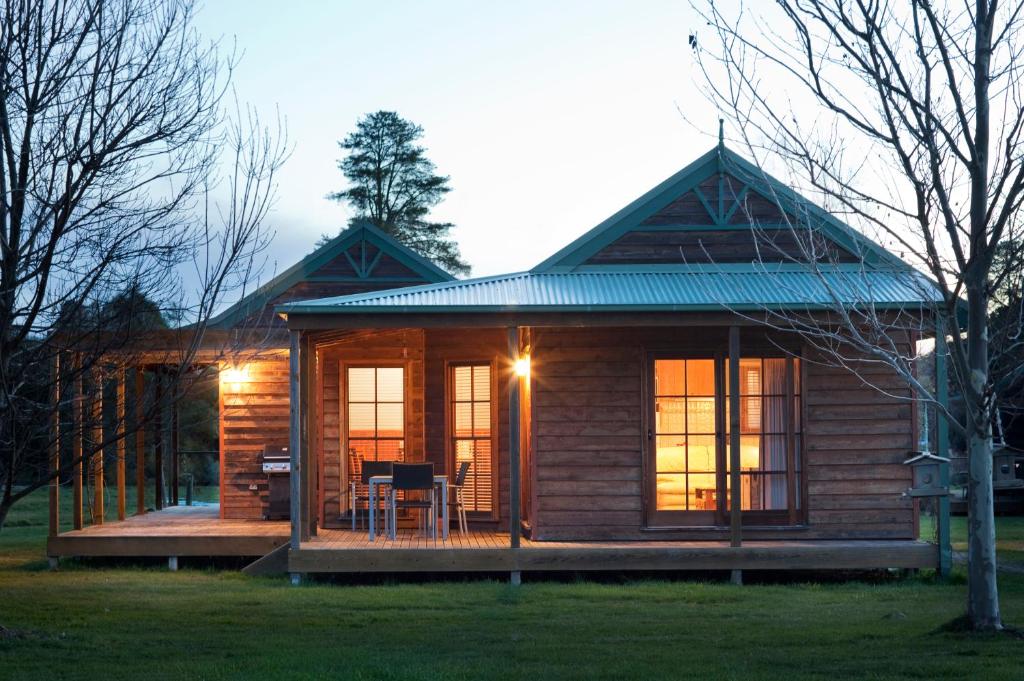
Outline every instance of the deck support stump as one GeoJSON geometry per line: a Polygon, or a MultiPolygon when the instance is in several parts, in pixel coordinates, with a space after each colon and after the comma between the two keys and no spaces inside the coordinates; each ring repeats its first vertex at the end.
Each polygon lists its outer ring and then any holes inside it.
{"type": "Polygon", "coordinates": [[[731,571],[730,577],[730,581],[733,585],[742,586],[743,582],[743,579],[742,575],[743,571],[739,569],[735,569],[731,571]]]}
{"type": "Polygon", "coordinates": [[[57,570],[59,567],[59,556],[48,556],[48,566],[51,571],[57,570]]]}
{"type": "Polygon", "coordinates": [[[514,586],[519,586],[521,583],[521,571],[516,570],[510,572],[510,584],[514,586]]]}
{"type": "Polygon", "coordinates": [[[297,586],[301,585],[303,577],[303,573],[291,572],[290,575],[290,584],[293,586],[297,586]]]}
{"type": "Polygon", "coordinates": [[[178,570],[178,556],[168,556],[168,569],[173,572],[178,570]]]}

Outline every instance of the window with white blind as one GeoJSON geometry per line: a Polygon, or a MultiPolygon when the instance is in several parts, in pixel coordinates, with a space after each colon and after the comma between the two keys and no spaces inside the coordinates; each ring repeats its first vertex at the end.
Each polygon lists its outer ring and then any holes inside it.
{"type": "Polygon", "coordinates": [[[452,476],[456,474],[462,461],[470,464],[464,484],[464,499],[467,512],[492,515],[494,511],[497,467],[493,463],[493,454],[495,450],[491,394],[492,368],[490,363],[450,364],[449,389],[449,410],[452,458],[453,462],[452,476]]]}
{"type": "Polygon", "coordinates": [[[346,408],[347,436],[350,464],[349,473],[356,479],[360,474],[362,461],[403,461],[405,457],[405,437],[404,369],[400,367],[359,367],[349,366],[346,372],[346,408]]]}

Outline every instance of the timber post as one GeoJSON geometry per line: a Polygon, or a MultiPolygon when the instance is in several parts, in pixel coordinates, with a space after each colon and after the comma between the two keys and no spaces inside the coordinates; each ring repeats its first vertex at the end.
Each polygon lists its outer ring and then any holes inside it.
{"type": "Polygon", "coordinates": [[[76,356],[74,370],[74,383],[72,405],[72,455],[73,465],[72,478],[73,500],[72,508],[73,522],[73,529],[78,530],[83,529],[83,489],[82,470],[84,415],[82,380],[82,369],[80,356],[76,356]]]}
{"type": "MultiPolygon", "coordinates": [[[[289,332],[289,405],[290,505],[290,549],[294,551],[300,549],[302,537],[302,463],[300,456],[302,444],[300,365],[300,348],[301,332],[292,328],[289,332]]],[[[301,580],[300,573],[291,573],[291,583],[296,586],[301,580]]]]}
{"type": "Polygon", "coordinates": [[[116,414],[115,418],[117,431],[116,450],[117,520],[124,520],[126,516],[126,435],[127,431],[126,424],[126,369],[122,366],[117,368],[116,379],[116,414]]]}
{"type": "Polygon", "coordinates": [[[513,326],[508,328],[508,353],[510,358],[508,396],[509,402],[509,477],[510,481],[509,516],[510,548],[515,549],[520,547],[521,520],[520,439],[519,390],[519,378],[515,367],[519,354],[519,327],[513,326]]]}
{"type": "MultiPolygon", "coordinates": [[[[935,352],[936,399],[941,408],[937,409],[936,430],[936,455],[949,459],[949,424],[943,409],[948,409],[949,403],[946,334],[944,320],[937,314],[935,324],[936,337],[935,352]]],[[[952,553],[950,531],[950,500],[948,494],[938,497],[936,518],[939,559],[938,564],[938,575],[946,578],[951,574],[952,564],[952,553]]],[[[949,461],[941,463],[939,469],[940,479],[939,483],[948,490],[950,483],[949,461]]]]}
{"type": "Polygon", "coordinates": [[[60,477],[61,425],[60,412],[61,392],[60,381],[61,375],[59,350],[52,359],[51,370],[51,415],[50,419],[51,431],[49,458],[49,471],[52,476],[49,486],[49,516],[48,533],[51,538],[59,535],[60,521],[59,509],[60,499],[60,477]]]}
{"type": "Polygon", "coordinates": [[[310,341],[308,335],[304,335],[300,340],[299,386],[299,403],[300,441],[299,455],[300,463],[300,487],[301,541],[308,541],[311,535],[310,524],[310,474],[309,460],[310,450],[309,443],[310,421],[309,381],[310,377],[309,364],[309,357],[310,341]]]}
{"type": "Polygon", "coordinates": [[[143,423],[145,383],[144,378],[144,369],[140,366],[136,366],[134,372],[134,394],[135,404],[133,413],[135,432],[136,486],[136,514],[141,515],[146,512],[145,499],[145,432],[143,423]]]}
{"type": "Polygon", "coordinates": [[[93,451],[90,457],[90,468],[93,485],[93,498],[92,519],[94,524],[103,524],[105,519],[105,499],[103,429],[103,394],[104,382],[101,370],[96,370],[91,401],[91,431],[90,445],[93,451]]]}
{"type": "Polygon", "coordinates": [[[154,506],[157,511],[162,510],[164,501],[163,488],[163,455],[165,430],[163,420],[164,403],[163,396],[163,377],[162,368],[158,367],[154,375],[154,489],[154,506]]]}
{"type": "MultiPolygon", "coordinates": [[[[740,332],[739,327],[734,325],[729,328],[729,360],[728,383],[729,405],[729,464],[730,486],[729,502],[730,514],[730,546],[739,548],[742,543],[742,486],[740,470],[741,462],[740,444],[741,440],[740,407],[740,332]]],[[[736,584],[742,584],[742,572],[734,569],[731,574],[731,581],[736,584]]]]}
{"type": "Polygon", "coordinates": [[[171,413],[170,452],[171,461],[170,482],[170,505],[177,506],[179,502],[179,405],[177,388],[172,396],[170,409],[171,413]]]}

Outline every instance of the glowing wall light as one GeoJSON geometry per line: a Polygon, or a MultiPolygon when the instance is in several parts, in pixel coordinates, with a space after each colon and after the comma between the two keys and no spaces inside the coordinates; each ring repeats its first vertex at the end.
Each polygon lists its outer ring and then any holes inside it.
{"type": "Polygon", "coordinates": [[[517,376],[522,377],[528,377],[530,373],[530,360],[529,356],[524,356],[517,359],[514,364],[514,371],[517,376]]]}
{"type": "Polygon", "coordinates": [[[243,384],[248,382],[250,377],[249,368],[247,365],[234,365],[225,368],[220,371],[220,381],[222,385],[229,385],[231,389],[236,391],[240,389],[243,384]]]}

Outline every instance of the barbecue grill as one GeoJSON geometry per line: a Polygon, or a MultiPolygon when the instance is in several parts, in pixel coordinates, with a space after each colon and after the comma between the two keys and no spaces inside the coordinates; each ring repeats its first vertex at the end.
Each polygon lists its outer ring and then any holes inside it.
{"type": "Polygon", "coordinates": [[[262,460],[262,470],[268,477],[268,508],[264,518],[268,520],[290,519],[290,454],[287,446],[265,445],[262,460]]]}

